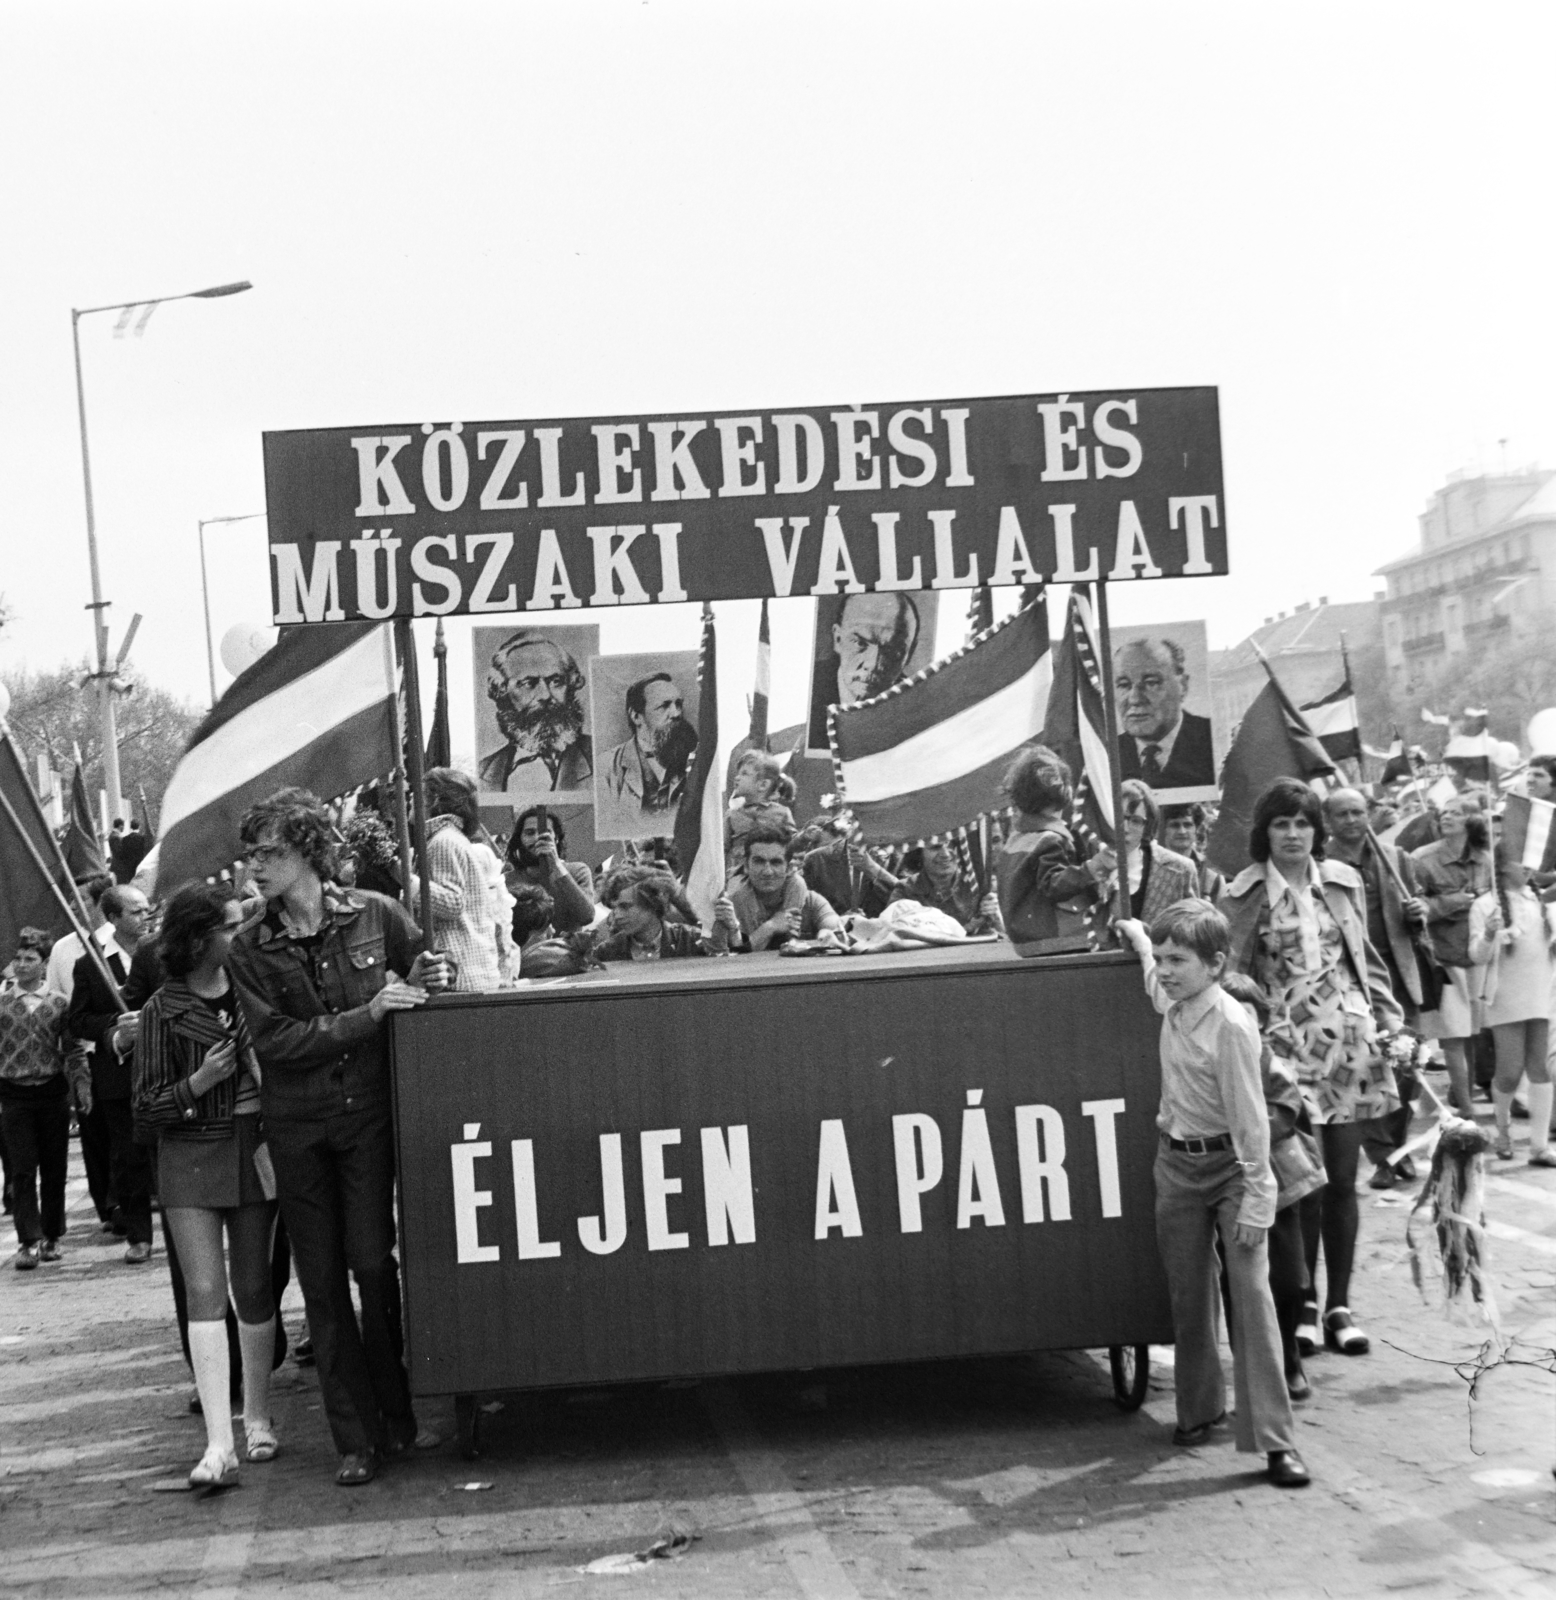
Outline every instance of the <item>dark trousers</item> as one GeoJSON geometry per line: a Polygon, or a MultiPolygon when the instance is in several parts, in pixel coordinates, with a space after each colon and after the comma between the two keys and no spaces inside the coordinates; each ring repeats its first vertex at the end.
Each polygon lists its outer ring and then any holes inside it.
{"type": "Polygon", "coordinates": [[[0,1108],[0,1120],[9,1157],[14,1195],[14,1223],[18,1240],[23,1245],[34,1245],[42,1239],[57,1239],[65,1233],[65,1191],[69,1141],[69,1100],[64,1093],[45,1100],[7,1101],[0,1108]]]}
{"type": "Polygon", "coordinates": [[[99,1219],[105,1222],[112,1219],[115,1209],[115,1198],[112,1191],[110,1165],[110,1137],[108,1123],[103,1104],[95,1101],[91,1112],[77,1115],[77,1124],[83,1161],[89,1192],[99,1219]]]}
{"type": "Polygon", "coordinates": [[[1396,1076],[1401,1102],[1398,1110],[1367,1122],[1362,1148],[1373,1166],[1379,1165],[1407,1142],[1413,1111],[1413,1103],[1419,1092],[1419,1084],[1415,1070],[1407,1068],[1397,1071],[1396,1076]]]}
{"type": "Polygon", "coordinates": [[[393,1209],[394,1145],[388,1107],[310,1121],[267,1121],[267,1138],[277,1178],[281,1206],[304,1299],[325,1410],[337,1450],[343,1454],[380,1449],[392,1438],[415,1432],[411,1400],[403,1359],[402,1310],[393,1209]],[[349,1280],[355,1279],[362,1308],[359,1324],[349,1280]]]}
{"type": "Polygon", "coordinates": [[[134,1141],[131,1102],[127,1100],[110,1099],[99,1102],[109,1134],[110,1186],[129,1242],[151,1244],[153,1236],[151,1210],[152,1170],[148,1149],[134,1141]]]}

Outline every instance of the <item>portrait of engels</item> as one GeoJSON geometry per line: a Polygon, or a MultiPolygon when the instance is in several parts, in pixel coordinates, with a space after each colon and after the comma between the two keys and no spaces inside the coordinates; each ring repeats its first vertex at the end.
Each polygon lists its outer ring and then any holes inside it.
{"type": "MultiPolygon", "coordinates": [[[[533,629],[521,629],[504,637],[492,652],[485,676],[485,693],[493,707],[497,729],[507,742],[479,759],[480,790],[522,798],[573,791],[590,791],[594,768],[592,740],[585,730],[585,675],[575,655],[548,633],[533,629]]],[[[594,646],[596,631],[579,629],[580,645],[594,646]]]]}
{"type": "Polygon", "coordinates": [[[606,769],[606,790],[614,807],[632,807],[644,817],[673,815],[684,791],[689,764],[698,742],[697,733],[686,718],[684,697],[670,672],[658,670],[632,683],[626,691],[624,708],[631,735],[611,752],[606,769]]]}
{"type": "Polygon", "coordinates": [[[816,656],[813,670],[807,738],[808,753],[828,754],[827,707],[834,705],[847,706],[879,694],[910,675],[910,665],[921,642],[932,652],[933,607],[924,605],[934,597],[897,591],[846,595],[840,601],[823,599],[818,606],[816,656]]]}
{"type": "Polygon", "coordinates": [[[1192,688],[1185,649],[1179,641],[1164,635],[1137,636],[1114,650],[1113,673],[1119,731],[1121,778],[1141,780],[1156,791],[1213,786],[1217,778],[1211,719],[1187,710],[1184,703],[1192,688]]]}

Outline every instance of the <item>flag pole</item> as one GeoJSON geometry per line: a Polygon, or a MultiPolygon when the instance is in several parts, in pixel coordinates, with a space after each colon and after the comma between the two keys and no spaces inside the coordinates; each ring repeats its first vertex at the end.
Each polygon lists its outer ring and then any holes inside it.
{"type": "MultiPolygon", "coordinates": [[[[393,789],[397,852],[401,884],[401,899],[407,912],[414,916],[416,908],[412,884],[412,860],[405,778],[406,736],[399,695],[395,695],[391,703],[394,736],[397,759],[391,775],[393,789]]],[[[396,646],[400,643],[396,630],[396,646]]]]}
{"type": "MultiPolygon", "coordinates": [[[[10,824],[27,849],[37,869],[49,885],[51,891],[83,945],[84,952],[91,957],[120,1009],[126,1009],[121,992],[103,957],[101,948],[93,938],[87,922],[78,917],[53,874],[49,870],[35,843],[26,831],[8,795],[0,787],[0,806],[10,824]]],[[[67,869],[65,876],[73,884],[67,869]]]]}
{"type": "Polygon", "coordinates": [[[427,866],[427,847],[424,784],[424,752],[418,668],[411,620],[404,616],[395,618],[396,637],[400,647],[406,706],[407,733],[398,789],[402,814],[409,809],[416,870],[419,881],[418,917],[426,947],[430,951],[434,946],[432,924],[431,884],[427,866]],[[414,809],[410,810],[406,778],[414,798],[414,809]]]}
{"type": "Polygon", "coordinates": [[[1114,848],[1118,861],[1117,884],[1117,916],[1123,920],[1130,916],[1128,880],[1127,844],[1123,818],[1116,701],[1112,685],[1112,647],[1105,579],[1098,578],[1093,584],[1099,639],[1098,673],[1101,684],[1114,824],[1114,848]]]}

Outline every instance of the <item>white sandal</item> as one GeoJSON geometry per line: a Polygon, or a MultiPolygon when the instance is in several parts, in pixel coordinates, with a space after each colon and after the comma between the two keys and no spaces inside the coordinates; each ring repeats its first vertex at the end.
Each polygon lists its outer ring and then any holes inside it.
{"type": "Polygon", "coordinates": [[[236,1455],[211,1444],[189,1475],[189,1483],[192,1488],[203,1489],[220,1489],[236,1486],[239,1476],[239,1465],[236,1455]]]}
{"type": "Polygon", "coordinates": [[[245,1421],[244,1426],[247,1456],[250,1461],[262,1463],[273,1460],[278,1452],[278,1442],[270,1418],[263,1421],[245,1421]]]}
{"type": "Polygon", "coordinates": [[[1303,1303],[1300,1321],[1295,1331],[1295,1342],[1300,1356],[1307,1357],[1315,1354],[1319,1345],[1320,1335],[1317,1301],[1308,1300],[1303,1303]]]}

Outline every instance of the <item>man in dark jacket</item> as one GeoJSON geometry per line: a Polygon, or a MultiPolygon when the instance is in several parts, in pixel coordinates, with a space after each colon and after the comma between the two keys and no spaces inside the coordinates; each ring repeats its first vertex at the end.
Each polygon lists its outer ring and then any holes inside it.
{"type": "Polygon", "coordinates": [[[261,1109],[299,1282],[304,1296],[325,1409],[341,1462],[335,1481],[350,1488],[373,1480],[382,1453],[398,1454],[417,1440],[417,1429],[404,1367],[400,1283],[395,1257],[394,1169],[387,1018],[389,1011],[413,1008],[450,983],[446,958],[422,952],[422,934],[402,907],[378,894],[342,889],[334,883],[330,818],[314,795],[286,788],[247,811],[240,829],[254,883],[267,902],[267,912],[233,945],[231,972],[262,1068],[261,1109]],[[361,1302],[360,1326],[350,1291],[354,1277],[361,1302]]]}
{"type": "Polygon", "coordinates": [[[803,857],[801,870],[806,886],[822,895],[838,913],[862,912],[866,917],[879,917],[898,886],[898,879],[861,845],[840,835],[830,843],[809,851],[803,857]]]}
{"type": "MultiPolygon", "coordinates": [[[[111,1190],[116,1202],[116,1220],[125,1228],[127,1264],[143,1264],[152,1255],[151,1168],[147,1148],[135,1142],[131,1106],[131,1066],[140,1015],[111,990],[96,960],[84,953],[76,963],[67,1025],[72,1037],[91,1047],[93,1100],[104,1119],[108,1135],[111,1190]]],[[[132,959],[140,946],[151,912],[145,896],[128,885],[113,885],[104,891],[99,904],[111,931],[101,942],[103,958],[122,992],[130,975],[132,959]]]]}

